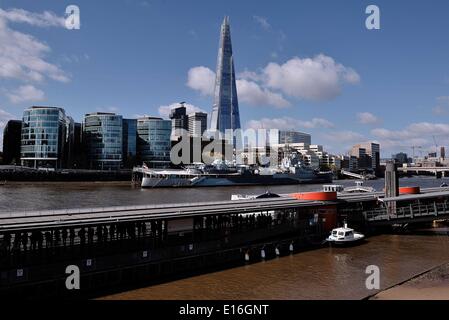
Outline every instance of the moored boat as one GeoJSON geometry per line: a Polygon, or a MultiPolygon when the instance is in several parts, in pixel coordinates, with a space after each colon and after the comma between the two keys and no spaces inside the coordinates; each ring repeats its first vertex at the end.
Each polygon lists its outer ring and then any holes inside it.
{"type": "Polygon", "coordinates": [[[223,163],[218,163],[210,166],[202,165],[184,169],[163,169],[135,168],[133,172],[139,172],[142,176],[141,188],[178,187],[200,187],[223,186],[264,185],[286,185],[318,183],[328,183],[332,181],[332,173],[322,173],[305,166],[299,165],[292,166],[285,168],[252,168],[248,166],[229,166],[223,163]]]}
{"type": "Polygon", "coordinates": [[[347,224],[345,224],[344,227],[338,228],[333,229],[331,233],[327,239],[326,237],[326,241],[329,243],[339,245],[349,245],[356,244],[364,240],[365,236],[351,228],[348,228],[347,224]]]}

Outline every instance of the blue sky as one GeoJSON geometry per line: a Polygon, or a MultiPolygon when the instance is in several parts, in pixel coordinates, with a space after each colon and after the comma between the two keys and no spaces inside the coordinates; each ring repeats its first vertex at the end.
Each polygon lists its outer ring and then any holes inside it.
{"type": "Polygon", "coordinates": [[[187,101],[192,109],[201,109],[210,113],[212,104],[210,89],[216,65],[220,25],[225,14],[230,16],[235,65],[239,80],[238,87],[242,125],[248,127],[266,127],[290,128],[311,133],[313,142],[324,145],[332,153],[345,153],[353,143],[369,140],[380,141],[384,157],[395,151],[411,152],[410,146],[419,145],[430,151],[434,149],[433,134],[439,145],[449,146],[449,77],[449,2],[434,0],[431,5],[424,1],[365,1],[229,0],[225,1],[203,0],[115,0],[66,1],[58,0],[0,0],[0,126],[9,118],[20,118],[23,109],[32,105],[60,105],[77,121],[81,121],[84,114],[93,111],[113,111],[128,117],[139,115],[165,115],[170,105],[180,101],[187,101]],[[76,4],[81,10],[81,30],[66,30],[61,22],[68,4],[76,4]],[[378,5],[381,15],[381,30],[365,29],[365,9],[370,4],[378,5]]]}

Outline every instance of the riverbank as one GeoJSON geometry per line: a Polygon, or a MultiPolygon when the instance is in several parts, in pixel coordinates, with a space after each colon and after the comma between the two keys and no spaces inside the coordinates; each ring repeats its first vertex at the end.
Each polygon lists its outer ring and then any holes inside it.
{"type": "Polygon", "coordinates": [[[449,263],[444,263],[444,264],[434,268],[431,270],[417,276],[403,283],[381,292],[372,297],[371,300],[449,300],[449,263]]]}

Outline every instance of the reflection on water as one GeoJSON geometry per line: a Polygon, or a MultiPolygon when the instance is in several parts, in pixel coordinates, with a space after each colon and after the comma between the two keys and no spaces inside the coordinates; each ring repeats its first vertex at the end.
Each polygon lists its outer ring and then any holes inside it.
{"type": "MultiPolygon", "coordinates": [[[[138,187],[133,187],[126,182],[121,184],[81,183],[25,184],[11,184],[0,187],[0,212],[30,210],[62,209],[69,208],[118,206],[123,205],[140,205],[151,204],[230,200],[232,194],[259,194],[264,193],[268,190],[275,193],[288,193],[310,191],[318,191],[322,189],[322,185],[264,186],[234,187],[227,187],[168,189],[142,189],[138,187]]],[[[421,177],[417,178],[405,178],[400,180],[401,186],[439,187],[443,181],[449,184],[449,179],[436,179],[432,177],[421,177]]],[[[365,181],[365,186],[371,186],[380,192],[384,187],[384,179],[365,181]]],[[[341,180],[333,183],[349,186],[354,186],[354,180],[341,180]]]]}
{"type": "Polygon", "coordinates": [[[383,235],[368,239],[366,243],[356,247],[346,248],[325,248],[301,253],[268,261],[193,277],[131,291],[106,297],[108,299],[360,299],[376,293],[366,289],[365,282],[368,275],[365,272],[367,265],[378,265],[381,273],[381,290],[410,278],[417,274],[443,263],[449,261],[449,238],[440,236],[383,235]]]}

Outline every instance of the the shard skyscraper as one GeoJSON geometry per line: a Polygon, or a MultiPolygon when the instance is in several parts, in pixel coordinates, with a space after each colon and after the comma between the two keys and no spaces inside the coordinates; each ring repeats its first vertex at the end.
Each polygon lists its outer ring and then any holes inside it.
{"type": "Polygon", "coordinates": [[[211,119],[210,131],[224,134],[227,129],[241,129],[235,74],[231,37],[229,21],[229,17],[225,17],[221,29],[217,66],[214,96],[214,102],[211,119]]]}

